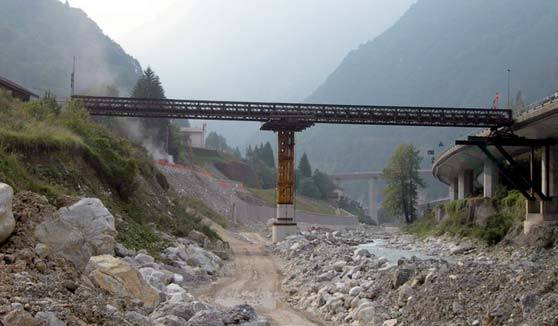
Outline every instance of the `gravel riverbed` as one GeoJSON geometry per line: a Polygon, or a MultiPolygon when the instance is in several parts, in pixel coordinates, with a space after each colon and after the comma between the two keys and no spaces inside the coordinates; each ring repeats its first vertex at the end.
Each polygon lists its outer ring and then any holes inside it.
{"type": "Polygon", "coordinates": [[[289,302],[294,308],[321,316],[336,325],[558,325],[558,310],[554,308],[558,302],[558,249],[530,250],[512,247],[488,247],[465,240],[455,242],[445,238],[433,238],[419,239],[412,236],[400,234],[396,229],[380,228],[368,228],[360,230],[328,232],[322,229],[315,229],[297,236],[293,236],[274,246],[273,251],[279,259],[284,278],[282,285],[289,302]]]}

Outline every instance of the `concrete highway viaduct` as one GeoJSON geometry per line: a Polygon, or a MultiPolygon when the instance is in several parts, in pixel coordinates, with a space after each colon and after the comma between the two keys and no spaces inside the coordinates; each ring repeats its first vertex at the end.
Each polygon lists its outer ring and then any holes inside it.
{"type": "Polygon", "coordinates": [[[484,130],[464,141],[457,141],[455,146],[446,151],[436,159],[433,165],[433,173],[436,178],[449,186],[450,199],[464,199],[472,195],[475,189],[482,188],[484,197],[492,198],[503,177],[526,197],[526,219],[524,223],[524,232],[528,233],[533,226],[556,223],[558,219],[558,147],[555,142],[558,137],[558,93],[539,103],[531,106],[528,111],[516,118],[510,128],[504,131],[498,136],[494,138],[494,130],[484,130]],[[519,164],[516,159],[520,155],[529,158],[529,167],[519,164]],[[539,152],[543,158],[537,160],[539,152]]]}
{"type": "MultiPolygon", "coordinates": [[[[365,172],[356,172],[338,173],[330,174],[330,175],[338,186],[341,182],[352,181],[368,181],[368,210],[370,218],[374,221],[379,224],[379,219],[378,215],[379,207],[379,197],[380,191],[378,186],[378,182],[382,177],[382,171],[369,171],[365,172]]],[[[432,176],[432,170],[420,170],[419,173],[422,176],[432,176]]]]}

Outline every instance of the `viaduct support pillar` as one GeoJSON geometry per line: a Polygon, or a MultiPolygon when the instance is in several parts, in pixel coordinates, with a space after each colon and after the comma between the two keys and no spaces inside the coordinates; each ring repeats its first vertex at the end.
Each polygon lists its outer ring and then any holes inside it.
{"type": "Polygon", "coordinates": [[[369,206],[368,204],[369,210],[369,214],[372,220],[376,222],[377,225],[379,225],[378,210],[377,204],[378,202],[378,196],[376,188],[377,188],[377,178],[373,178],[368,180],[368,186],[369,206]]]}
{"type": "Polygon", "coordinates": [[[458,199],[458,179],[456,176],[451,182],[449,186],[449,199],[453,201],[458,199]]]}
{"type": "Polygon", "coordinates": [[[550,198],[547,200],[537,200],[531,201],[527,200],[526,207],[526,219],[524,223],[524,233],[529,233],[534,226],[549,224],[555,224],[558,220],[558,146],[547,146],[544,150],[542,158],[542,174],[541,189],[543,194],[550,198]]]}
{"type": "Polygon", "coordinates": [[[471,195],[473,191],[474,171],[472,170],[467,169],[459,172],[458,181],[458,199],[462,200],[471,195]]]}
{"type": "Polygon", "coordinates": [[[294,205],[295,193],[295,161],[295,131],[278,131],[278,160],[277,181],[276,196],[277,200],[276,215],[275,221],[272,227],[272,239],[274,243],[282,241],[287,237],[298,233],[298,228],[295,222],[295,209],[294,205]]]}
{"type": "Polygon", "coordinates": [[[483,176],[483,180],[484,198],[492,198],[495,194],[496,188],[498,184],[498,170],[494,163],[488,159],[484,163],[483,176]]]}

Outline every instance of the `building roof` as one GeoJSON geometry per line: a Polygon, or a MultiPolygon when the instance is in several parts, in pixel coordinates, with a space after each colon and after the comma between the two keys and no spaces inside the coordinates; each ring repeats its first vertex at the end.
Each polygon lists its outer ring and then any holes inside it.
{"type": "Polygon", "coordinates": [[[31,97],[40,97],[22,86],[19,85],[14,82],[7,79],[1,76],[0,77],[0,86],[16,92],[25,94],[31,97]]]}

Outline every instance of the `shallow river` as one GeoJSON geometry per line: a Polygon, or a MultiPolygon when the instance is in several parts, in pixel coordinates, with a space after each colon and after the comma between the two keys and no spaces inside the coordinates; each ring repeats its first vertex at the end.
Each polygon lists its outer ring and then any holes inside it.
{"type": "Polygon", "coordinates": [[[383,257],[392,262],[397,262],[398,259],[403,258],[410,258],[414,256],[420,259],[426,260],[427,259],[440,259],[445,257],[434,256],[430,256],[420,252],[416,250],[408,250],[393,248],[386,247],[386,241],[382,239],[377,239],[372,243],[364,244],[359,246],[359,248],[365,248],[371,253],[377,257],[383,257]]]}

